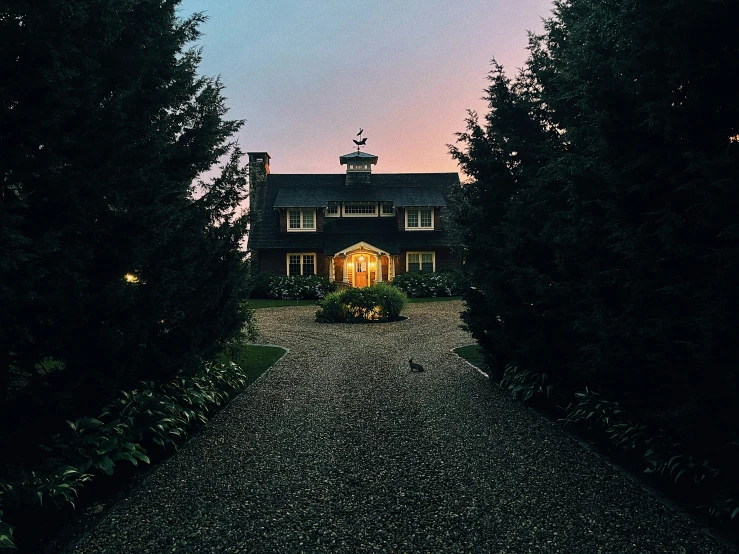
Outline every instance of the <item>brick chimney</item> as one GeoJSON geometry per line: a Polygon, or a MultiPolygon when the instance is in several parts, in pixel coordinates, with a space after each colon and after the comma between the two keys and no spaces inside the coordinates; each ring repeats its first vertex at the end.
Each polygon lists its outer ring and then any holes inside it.
{"type": "Polygon", "coordinates": [[[249,164],[249,182],[250,190],[256,186],[262,185],[266,184],[266,177],[270,172],[270,167],[269,163],[270,159],[270,155],[266,152],[248,152],[249,164]]]}

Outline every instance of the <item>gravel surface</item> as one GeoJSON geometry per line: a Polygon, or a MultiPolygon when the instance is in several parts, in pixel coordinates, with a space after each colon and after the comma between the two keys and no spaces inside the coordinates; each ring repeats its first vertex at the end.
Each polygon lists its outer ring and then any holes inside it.
{"type": "Polygon", "coordinates": [[[561,432],[557,427],[507,397],[449,349],[473,342],[458,326],[461,301],[409,305],[403,322],[367,325],[330,325],[313,323],[314,307],[264,309],[257,311],[263,342],[282,345],[291,351],[119,505],[74,549],[77,553],[254,552],[448,552],[679,553],[732,551],[561,432]],[[408,357],[426,366],[424,373],[410,373],[408,357]]]}

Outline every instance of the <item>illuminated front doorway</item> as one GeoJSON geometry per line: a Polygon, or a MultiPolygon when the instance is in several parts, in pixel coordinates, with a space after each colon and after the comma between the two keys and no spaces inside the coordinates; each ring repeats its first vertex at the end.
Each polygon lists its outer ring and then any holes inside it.
{"type": "Polygon", "coordinates": [[[388,251],[376,247],[366,242],[360,242],[351,245],[329,257],[329,266],[334,269],[328,273],[330,281],[336,275],[336,282],[343,282],[345,287],[368,287],[380,282],[393,280],[395,269],[395,261],[388,251]]]}

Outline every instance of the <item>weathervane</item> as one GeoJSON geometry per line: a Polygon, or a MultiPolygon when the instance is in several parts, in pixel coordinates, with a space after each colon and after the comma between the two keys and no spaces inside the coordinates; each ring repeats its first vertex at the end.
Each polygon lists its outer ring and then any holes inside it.
{"type": "Polygon", "coordinates": [[[367,138],[362,138],[361,136],[363,132],[363,128],[360,128],[359,132],[356,136],[360,137],[360,140],[353,139],[353,141],[357,146],[357,151],[359,154],[360,148],[361,146],[365,146],[366,144],[367,138]]]}

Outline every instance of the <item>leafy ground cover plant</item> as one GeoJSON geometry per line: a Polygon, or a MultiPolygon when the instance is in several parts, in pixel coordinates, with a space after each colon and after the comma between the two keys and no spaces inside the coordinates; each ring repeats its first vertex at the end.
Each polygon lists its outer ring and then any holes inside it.
{"type": "Polygon", "coordinates": [[[385,283],[379,283],[370,287],[360,288],[352,288],[330,294],[319,304],[319,309],[316,314],[316,321],[326,323],[337,323],[341,322],[354,323],[370,322],[375,321],[380,322],[397,320],[408,301],[407,296],[400,290],[385,283]]]}
{"type": "MultiPolygon", "coordinates": [[[[607,399],[602,394],[587,387],[581,391],[567,393],[552,383],[548,375],[522,369],[509,363],[504,370],[500,386],[510,392],[514,398],[534,405],[554,414],[564,412],[563,422],[569,426],[573,426],[590,438],[612,445],[616,450],[608,450],[634,470],[661,477],[664,483],[671,482],[675,487],[680,483],[681,490],[697,503],[707,508],[710,515],[722,520],[739,520],[739,496],[736,492],[736,478],[707,459],[690,453],[687,445],[671,438],[664,430],[626,417],[626,411],[619,402],[607,399]],[[573,401],[565,407],[556,405],[555,396],[559,399],[566,398],[565,394],[573,401]]],[[[487,368],[486,359],[478,345],[456,349],[456,353],[474,365],[483,369],[487,368]]]]}
{"type": "Polygon", "coordinates": [[[529,370],[522,370],[517,366],[509,363],[504,372],[503,378],[500,384],[502,388],[506,388],[511,391],[514,398],[525,402],[544,394],[548,399],[556,388],[546,373],[539,373],[529,370]]]}
{"type": "Polygon", "coordinates": [[[248,378],[256,378],[285,353],[282,348],[243,344],[223,352],[217,361],[206,365],[202,371],[191,375],[183,375],[167,383],[142,382],[137,389],[123,392],[95,418],[87,417],[67,422],[68,429],[54,437],[50,446],[44,447],[48,455],[42,467],[17,472],[10,480],[0,481],[0,507],[5,513],[6,521],[2,521],[3,514],[0,510],[0,548],[14,548],[13,523],[28,536],[34,521],[29,521],[29,515],[44,509],[73,508],[82,488],[96,479],[113,474],[118,464],[125,461],[136,467],[140,462],[150,464],[149,451],[154,450],[162,454],[173,450],[212,416],[213,412],[228,402],[245,388],[248,378]]]}

